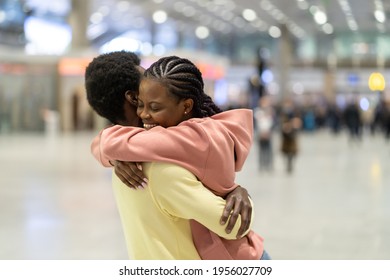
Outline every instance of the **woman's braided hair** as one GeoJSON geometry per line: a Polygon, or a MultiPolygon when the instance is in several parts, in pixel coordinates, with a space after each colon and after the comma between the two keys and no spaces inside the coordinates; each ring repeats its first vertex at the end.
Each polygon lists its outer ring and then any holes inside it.
{"type": "Polygon", "coordinates": [[[193,112],[193,117],[208,117],[223,111],[213,102],[210,96],[204,93],[204,85],[201,72],[199,70],[192,62],[187,59],[174,56],[168,56],[160,59],[154,63],[145,71],[144,76],[150,78],[157,79],[167,87],[170,93],[181,99],[184,98],[190,98],[194,101],[193,112]]]}

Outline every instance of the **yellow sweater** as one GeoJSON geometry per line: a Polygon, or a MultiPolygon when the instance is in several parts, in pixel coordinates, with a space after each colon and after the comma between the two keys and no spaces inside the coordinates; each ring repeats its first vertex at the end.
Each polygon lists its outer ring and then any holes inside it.
{"type": "Polygon", "coordinates": [[[133,190],[123,184],[113,172],[113,186],[118,208],[120,214],[130,259],[145,260],[159,260],[180,259],[185,260],[200,259],[192,240],[189,218],[196,220],[225,239],[234,239],[241,224],[240,219],[230,234],[225,233],[225,226],[220,225],[219,221],[225,205],[225,201],[208,190],[202,184],[194,175],[185,169],[176,165],[165,163],[154,162],[143,164],[143,169],[149,181],[148,186],[143,190],[133,190]]]}

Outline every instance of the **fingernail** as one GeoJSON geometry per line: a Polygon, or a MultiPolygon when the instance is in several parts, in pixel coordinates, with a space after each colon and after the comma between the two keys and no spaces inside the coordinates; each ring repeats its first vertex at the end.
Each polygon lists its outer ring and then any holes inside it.
{"type": "Polygon", "coordinates": [[[228,230],[225,231],[229,234],[231,231],[229,228],[228,230]]]}
{"type": "Polygon", "coordinates": [[[147,183],[143,182],[142,184],[143,188],[146,188],[147,187],[147,183]]]}
{"type": "Polygon", "coordinates": [[[148,179],[146,178],[142,179],[147,183],[148,183],[148,179]]]}
{"type": "Polygon", "coordinates": [[[143,189],[145,188],[141,185],[139,185],[138,187],[139,189],[143,189]]]}

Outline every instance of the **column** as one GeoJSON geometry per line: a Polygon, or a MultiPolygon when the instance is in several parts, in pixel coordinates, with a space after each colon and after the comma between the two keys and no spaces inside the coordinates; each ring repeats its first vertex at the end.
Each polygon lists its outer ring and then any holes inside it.
{"type": "Polygon", "coordinates": [[[87,29],[89,18],[89,8],[90,0],[72,0],[72,9],[69,18],[69,23],[72,29],[72,37],[71,50],[72,52],[76,51],[80,51],[89,48],[89,42],[87,38],[87,29]]]}
{"type": "Polygon", "coordinates": [[[282,99],[291,95],[291,90],[289,87],[290,77],[290,73],[292,61],[292,50],[291,35],[286,25],[281,25],[281,36],[279,40],[279,61],[278,66],[280,89],[280,95],[282,99]]]}

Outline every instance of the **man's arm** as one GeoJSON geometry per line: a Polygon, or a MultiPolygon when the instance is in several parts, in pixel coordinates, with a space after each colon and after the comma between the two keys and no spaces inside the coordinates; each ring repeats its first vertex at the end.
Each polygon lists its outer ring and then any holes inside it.
{"type": "Polygon", "coordinates": [[[149,174],[149,186],[157,202],[160,206],[162,211],[173,218],[191,219],[195,220],[225,239],[236,239],[241,223],[241,216],[238,217],[237,222],[230,233],[225,233],[225,226],[220,224],[220,218],[223,212],[226,203],[224,199],[215,195],[209,190],[202,185],[192,173],[185,169],[175,165],[155,162],[151,164],[152,168],[149,174]]]}

